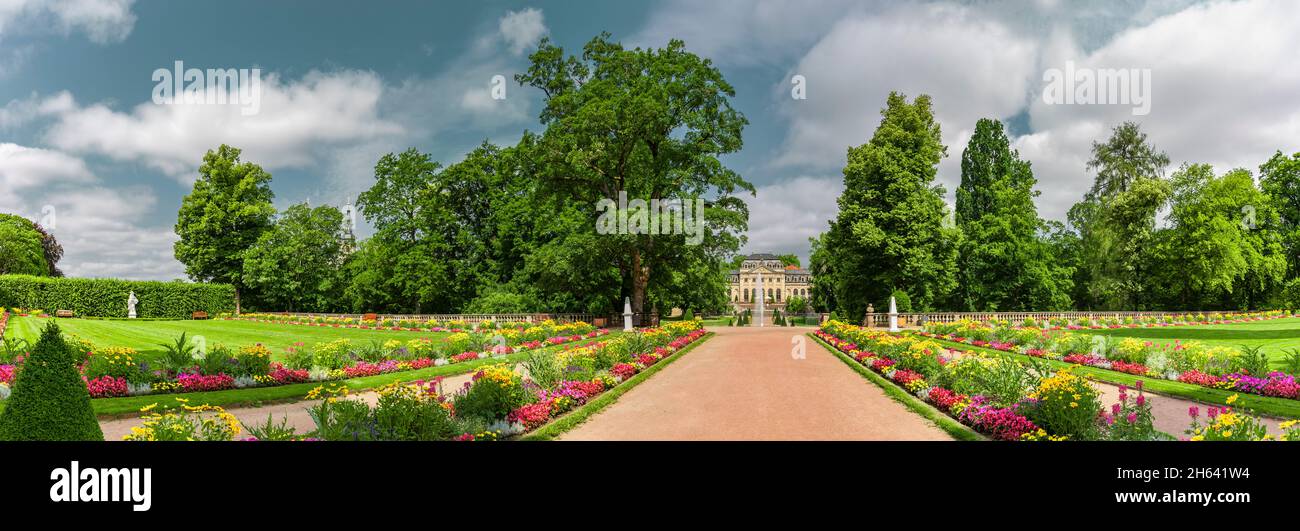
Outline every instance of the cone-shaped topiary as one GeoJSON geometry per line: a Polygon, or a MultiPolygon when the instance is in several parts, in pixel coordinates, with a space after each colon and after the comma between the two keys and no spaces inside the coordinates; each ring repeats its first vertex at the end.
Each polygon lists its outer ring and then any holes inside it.
{"type": "Polygon", "coordinates": [[[15,380],[12,394],[0,416],[0,440],[70,441],[103,440],[103,434],[91,406],[88,390],[76,367],[71,351],[63,339],[57,325],[52,320],[44,329],[40,338],[25,361],[15,380]]]}

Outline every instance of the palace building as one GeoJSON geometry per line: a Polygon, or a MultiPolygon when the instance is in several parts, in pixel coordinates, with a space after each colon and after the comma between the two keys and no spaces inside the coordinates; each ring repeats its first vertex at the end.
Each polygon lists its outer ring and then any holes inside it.
{"type": "Polygon", "coordinates": [[[759,296],[764,296],[764,308],[784,310],[786,302],[792,297],[799,297],[809,301],[811,290],[811,276],[808,271],[794,266],[784,266],[777,255],[764,253],[747,255],[739,269],[730,271],[730,294],[732,306],[737,310],[752,309],[759,296]],[[763,294],[758,293],[758,279],[761,275],[763,294]]]}

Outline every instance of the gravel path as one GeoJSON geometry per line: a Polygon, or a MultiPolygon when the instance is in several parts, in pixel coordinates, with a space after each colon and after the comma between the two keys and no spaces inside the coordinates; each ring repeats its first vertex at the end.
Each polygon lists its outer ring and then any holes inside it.
{"type": "Polygon", "coordinates": [[[803,327],[710,327],[718,334],[619,398],[616,403],[560,438],[564,440],[952,440],[945,432],[904,407],[803,334],[812,329],[803,327]],[[805,342],[806,359],[793,359],[791,337],[796,336],[805,342]]]}

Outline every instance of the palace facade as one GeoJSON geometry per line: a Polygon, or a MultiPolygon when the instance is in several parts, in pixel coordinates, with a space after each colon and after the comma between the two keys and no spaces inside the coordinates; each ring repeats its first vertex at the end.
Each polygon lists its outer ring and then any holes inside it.
{"type": "Polygon", "coordinates": [[[764,253],[747,255],[739,269],[730,271],[730,296],[733,307],[738,311],[753,308],[759,296],[763,296],[765,309],[778,309],[784,311],[786,303],[791,297],[799,297],[809,301],[811,290],[811,276],[808,271],[794,266],[784,266],[777,255],[764,253]],[[762,277],[763,293],[758,292],[758,277],[762,277]]]}

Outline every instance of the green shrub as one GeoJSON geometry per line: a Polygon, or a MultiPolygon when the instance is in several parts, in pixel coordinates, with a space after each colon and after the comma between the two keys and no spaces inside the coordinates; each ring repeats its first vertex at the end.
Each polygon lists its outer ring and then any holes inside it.
{"type": "Polygon", "coordinates": [[[1233,360],[1233,364],[1235,369],[1243,371],[1253,376],[1262,377],[1268,374],[1270,362],[1268,357],[1262,350],[1262,346],[1243,346],[1240,347],[1241,355],[1233,360]]]}
{"type": "Polygon", "coordinates": [[[89,393],[74,363],[73,356],[55,323],[51,322],[43,329],[41,336],[17,376],[6,408],[0,415],[0,440],[71,441],[103,440],[103,434],[91,406],[89,393]]]}
{"type": "Polygon", "coordinates": [[[137,315],[142,318],[161,318],[188,319],[196,311],[204,311],[211,315],[234,311],[234,289],[231,285],[177,282],[137,281],[105,279],[37,277],[26,275],[0,275],[0,307],[39,308],[51,314],[58,310],[70,310],[83,317],[128,317],[128,297],[133,290],[138,300],[137,315]]]}
{"type": "Polygon", "coordinates": [[[693,310],[688,308],[685,312],[683,316],[683,320],[689,321],[690,320],[694,320],[695,316],[693,310]]]}
{"type": "MultiPolygon", "coordinates": [[[[533,382],[545,389],[549,389],[555,386],[563,377],[563,370],[556,355],[543,349],[529,351],[526,358],[522,363],[533,382]]],[[[608,346],[601,350],[611,350],[608,346]]]]}
{"type": "Polygon", "coordinates": [[[193,366],[195,346],[189,341],[186,332],[182,333],[172,344],[160,344],[164,349],[163,353],[157,360],[158,365],[170,374],[176,374],[193,366]]]}
{"type": "Polygon", "coordinates": [[[1095,440],[1099,434],[1098,412],[1101,408],[1099,393],[1085,379],[1074,374],[1068,368],[1042,380],[1031,395],[1035,400],[1023,403],[1022,412],[1037,425],[1053,435],[1066,436],[1073,440],[1095,440]]]}
{"type": "Polygon", "coordinates": [[[259,441],[285,441],[297,439],[296,428],[289,426],[287,417],[282,417],[278,424],[273,421],[272,415],[268,413],[265,423],[250,425],[246,423],[241,423],[250,436],[259,441]]]}
{"type": "Polygon", "coordinates": [[[197,366],[201,374],[208,375],[224,374],[233,375],[237,372],[238,362],[235,360],[233,351],[229,348],[221,344],[217,344],[207,351],[205,356],[198,360],[197,366]]]}
{"type": "Polygon", "coordinates": [[[472,385],[466,390],[454,398],[454,409],[458,416],[475,417],[488,421],[504,419],[511,411],[527,403],[527,393],[519,376],[512,373],[507,366],[491,366],[484,368],[476,375],[472,385]]]}
{"type": "Polygon", "coordinates": [[[253,345],[242,347],[234,356],[236,363],[235,376],[248,376],[265,375],[270,373],[270,369],[272,353],[268,348],[260,344],[253,345]]]}

